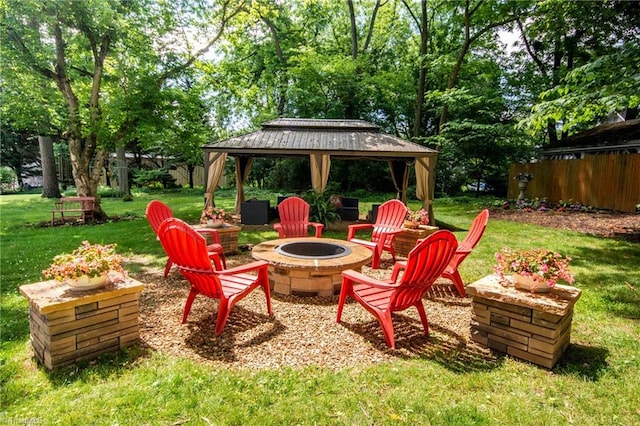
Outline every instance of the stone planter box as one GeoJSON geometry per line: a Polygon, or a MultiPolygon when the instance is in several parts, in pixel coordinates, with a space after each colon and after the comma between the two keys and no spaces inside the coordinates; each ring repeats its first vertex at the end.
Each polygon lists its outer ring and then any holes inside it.
{"type": "Polygon", "coordinates": [[[570,343],[570,335],[573,312],[573,307],[581,295],[581,290],[571,286],[556,285],[549,293],[535,293],[502,286],[497,275],[490,275],[466,287],[467,294],[472,298],[473,315],[471,325],[471,339],[481,345],[549,369],[554,366],[570,343]]]}
{"type": "MultiPolygon", "coordinates": [[[[225,255],[230,254],[236,254],[238,251],[238,234],[242,227],[225,223],[221,228],[215,228],[218,234],[219,241],[222,246],[225,255]]],[[[196,229],[207,228],[207,225],[198,224],[193,226],[196,229]]],[[[207,244],[211,244],[211,238],[204,235],[207,240],[207,244]]]]}
{"type": "Polygon", "coordinates": [[[105,353],[114,352],[131,345],[139,339],[139,296],[144,287],[142,283],[129,278],[125,283],[110,284],[99,289],[83,291],[72,291],[67,284],[54,281],[48,281],[20,286],[20,292],[29,302],[30,339],[36,359],[49,370],[96,358],[105,353]]]}
{"type": "Polygon", "coordinates": [[[401,233],[396,236],[393,243],[396,254],[400,256],[406,257],[411,250],[415,247],[417,240],[425,238],[438,230],[438,227],[424,225],[420,225],[418,229],[413,229],[403,228],[401,233]]]}

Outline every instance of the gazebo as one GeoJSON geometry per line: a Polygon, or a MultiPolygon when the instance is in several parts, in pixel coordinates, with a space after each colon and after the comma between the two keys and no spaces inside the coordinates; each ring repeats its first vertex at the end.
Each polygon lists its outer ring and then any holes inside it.
{"type": "Polygon", "coordinates": [[[236,195],[235,210],[239,212],[241,204],[244,200],[244,183],[248,175],[253,157],[309,156],[310,161],[312,188],[319,193],[324,192],[328,181],[331,159],[368,160],[387,161],[399,199],[406,204],[410,165],[415,164],[416,182],[416,194],[433,219],[432,201],[434,197],[435,179],[435,166],[438,152],[428,148],[389,134],[382,133],[379,127],[369,122],[358,120],[280,118],[263,124],[261,129],[242,135],[219,141],[209,143],[203,147],[206,185],[205,198],[207,205],[213,205],[215,192],[223,172],[227,156],[235,157],[237,191],[236,195]]]}

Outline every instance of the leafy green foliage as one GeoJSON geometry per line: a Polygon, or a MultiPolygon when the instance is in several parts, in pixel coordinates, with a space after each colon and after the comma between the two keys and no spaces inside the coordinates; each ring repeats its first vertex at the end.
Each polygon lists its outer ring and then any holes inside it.
{"type": "Polygon", "coordinates": [[[303,199],[309,204],[310,210],[309,216],[311,221],[321,223],[326,225],[331,222],[339,221],[340,217],[335,208],[329,201],[330,196],[325,193],[321,194],[314,191],[308,191],[303,195],[303,199]]]}
{"type": "MultiPolygon", "coordinates": [[[[487,178],[495,188],[505,187],[507,161],[531,159],[534,146],[559,138],[555,131],[573,132],[599,121],[609,112],[638,106],[637,50],[638,10],[633,2],[608,1],[595,8],[589,2],[545,1],[395,2],[371,0],[356,2],[181,1],[177,2],[133,1],[80,2],[64,0],[53,2],[8,0],[3,28],[1,89],[4,97],[0,109],[14,131],[76,136],[81,142],[73,146],[107,148],[123,146],[139,160],[143,153],[159,154],[187,165],[188,170],[201,163],[201,146],[212,139],[225,137],[278,116],[366,119],[380,125],[384,131],[439,148],[438,190],[454,194],[462,184],[487,178]],[[78,104],[77,114],[66,107],[73,98],[65,100],[55,81],[38,71],[37,65],[52,72],[55,52],[52,36],[55,23],[62,29],[69,80],[78,104]],[[101,75],[96,74],[90,34],[110,40],[101,75]],[[506,29],[522,36],[512,55],[498,43],[498,34],[506,29]],[[524,122],[535,132],[535,139],[526,137],[510,124],[531,116],[524,122]],[[32,55],[21,50],[14,36],[21,35],[32,55]],[[91,93],[97,84],[100,93],[91,93]]],[[[249,185],[301,191],[309,187],[308,169],[295,159],[268,159],[253,165],[249,185]]],[[[340,181],[342,191],[361,190],[386,191],[393,187],[383,163],[356,162],[344,165],[336,164],[331,178],[340,181]]],[[[82,172],[96,158],[91,154],[81,166],[82,172]]]]}
{"type": "Polygon", "coordinates": [[[640,11],[633,2],[615,1],[602,3],[596,9],[591,2],[571,2],[552,0],[538,4],[526,20],[519,21],[523,36],[516,50],[511,55],[513,71],[508,78],[515,101],[522,100],[523,108],[533,104],[532,114],[522,117],[522,125],[527,125],[535,135],[545,137],[541,142],[553,144],[570,134],[598,124],[609,114],[637,106],[638,79],[637,63],[638,59],[637,34],[640,29],[640,11]]]}
{"type": "Polygon", "coordinates": [[[568,133],[573,133],[590,128],[596,123],[604,121],[610,114],[620,111],[637,109],[640,104],[640,70],[637,65],[640,61],[640,45],[626,44],[613,52],[572,70],[564,77],[561,84],[540,94],[540,102],[533,107],[532,113],[524,122],[534,131],[539,131],[546,127],[549,120],[562,123],[562,130],[568,133]]]}
{"type": "Polygon", "coordinates": [[[136,185],[143,187],[176,188],[175,179],[171,175],[166,168],[156,168],[154,169],[136,169],[132,170],[134,176],[133,180],[136,185]]]}
{"type": "Polygon", "coordinates": [[[39,162],[38,149],[38,144],[27,132],[18,132],[14,131],[4,123],[5,124],[0,130],[0,165],[10,168],[19,185],[22,186],[23,181],[23,177],[33,176],[40,173],[38,169],[39,162]]]}

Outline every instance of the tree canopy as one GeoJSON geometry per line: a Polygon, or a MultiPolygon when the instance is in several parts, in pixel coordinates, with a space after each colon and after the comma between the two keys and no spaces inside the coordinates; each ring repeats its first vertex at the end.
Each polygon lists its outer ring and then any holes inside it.
{"type": "MultiPolygon", "coordinates": [[[[592,3],[555,0],[498,2],[485,0],[446,1],[372,0],[319,1],[221,0],[164,2],[156,0],[2,0],[1,51],[2,133],[52,136],[68,143],[78,194],[95,195],[104,163],[117,146],[137,154],[148,153],[193,167],[202,161],[200,146],[211,139],[250,129],[264,121],[279,116],[319,118],[358,118],[374,122],[388,132],[437,148],[441,153],[438,172],[440,190],[453,193],[466,183],[481,181],[504,182],[509,161],[531,158],[533,147],[551,143],[607,120],[611,113],[630,118],[636,117],[640,94],[638,31],[640,13],[637,2],[607,1],[594,8],[592,3]],[[501,40],[505,34],[515,35],[516,42],[508,47],[501,40]]],[[[304,168],[283,162],[253,169],[255,180],[281,184],[304,168]]],[[[357,162],[340,166],[342,176],[349,176],[350,184],[367,188],[367,175],[387,175],[376,170],[384,165],[357,162]]]]}

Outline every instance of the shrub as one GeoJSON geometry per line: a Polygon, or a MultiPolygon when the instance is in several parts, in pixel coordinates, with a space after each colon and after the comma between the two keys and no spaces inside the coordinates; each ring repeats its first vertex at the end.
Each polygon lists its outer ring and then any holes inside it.
{"type": "Polygon", "coordinates": [[[307,191],[302,198],[310,205],[310,220],[316,222],[322,223],[326,226],[328,223],[340,220],[340,216],[336,211],[334,206],[329,202],[329,196],[317,193],[314,191],[307,191]]]}

